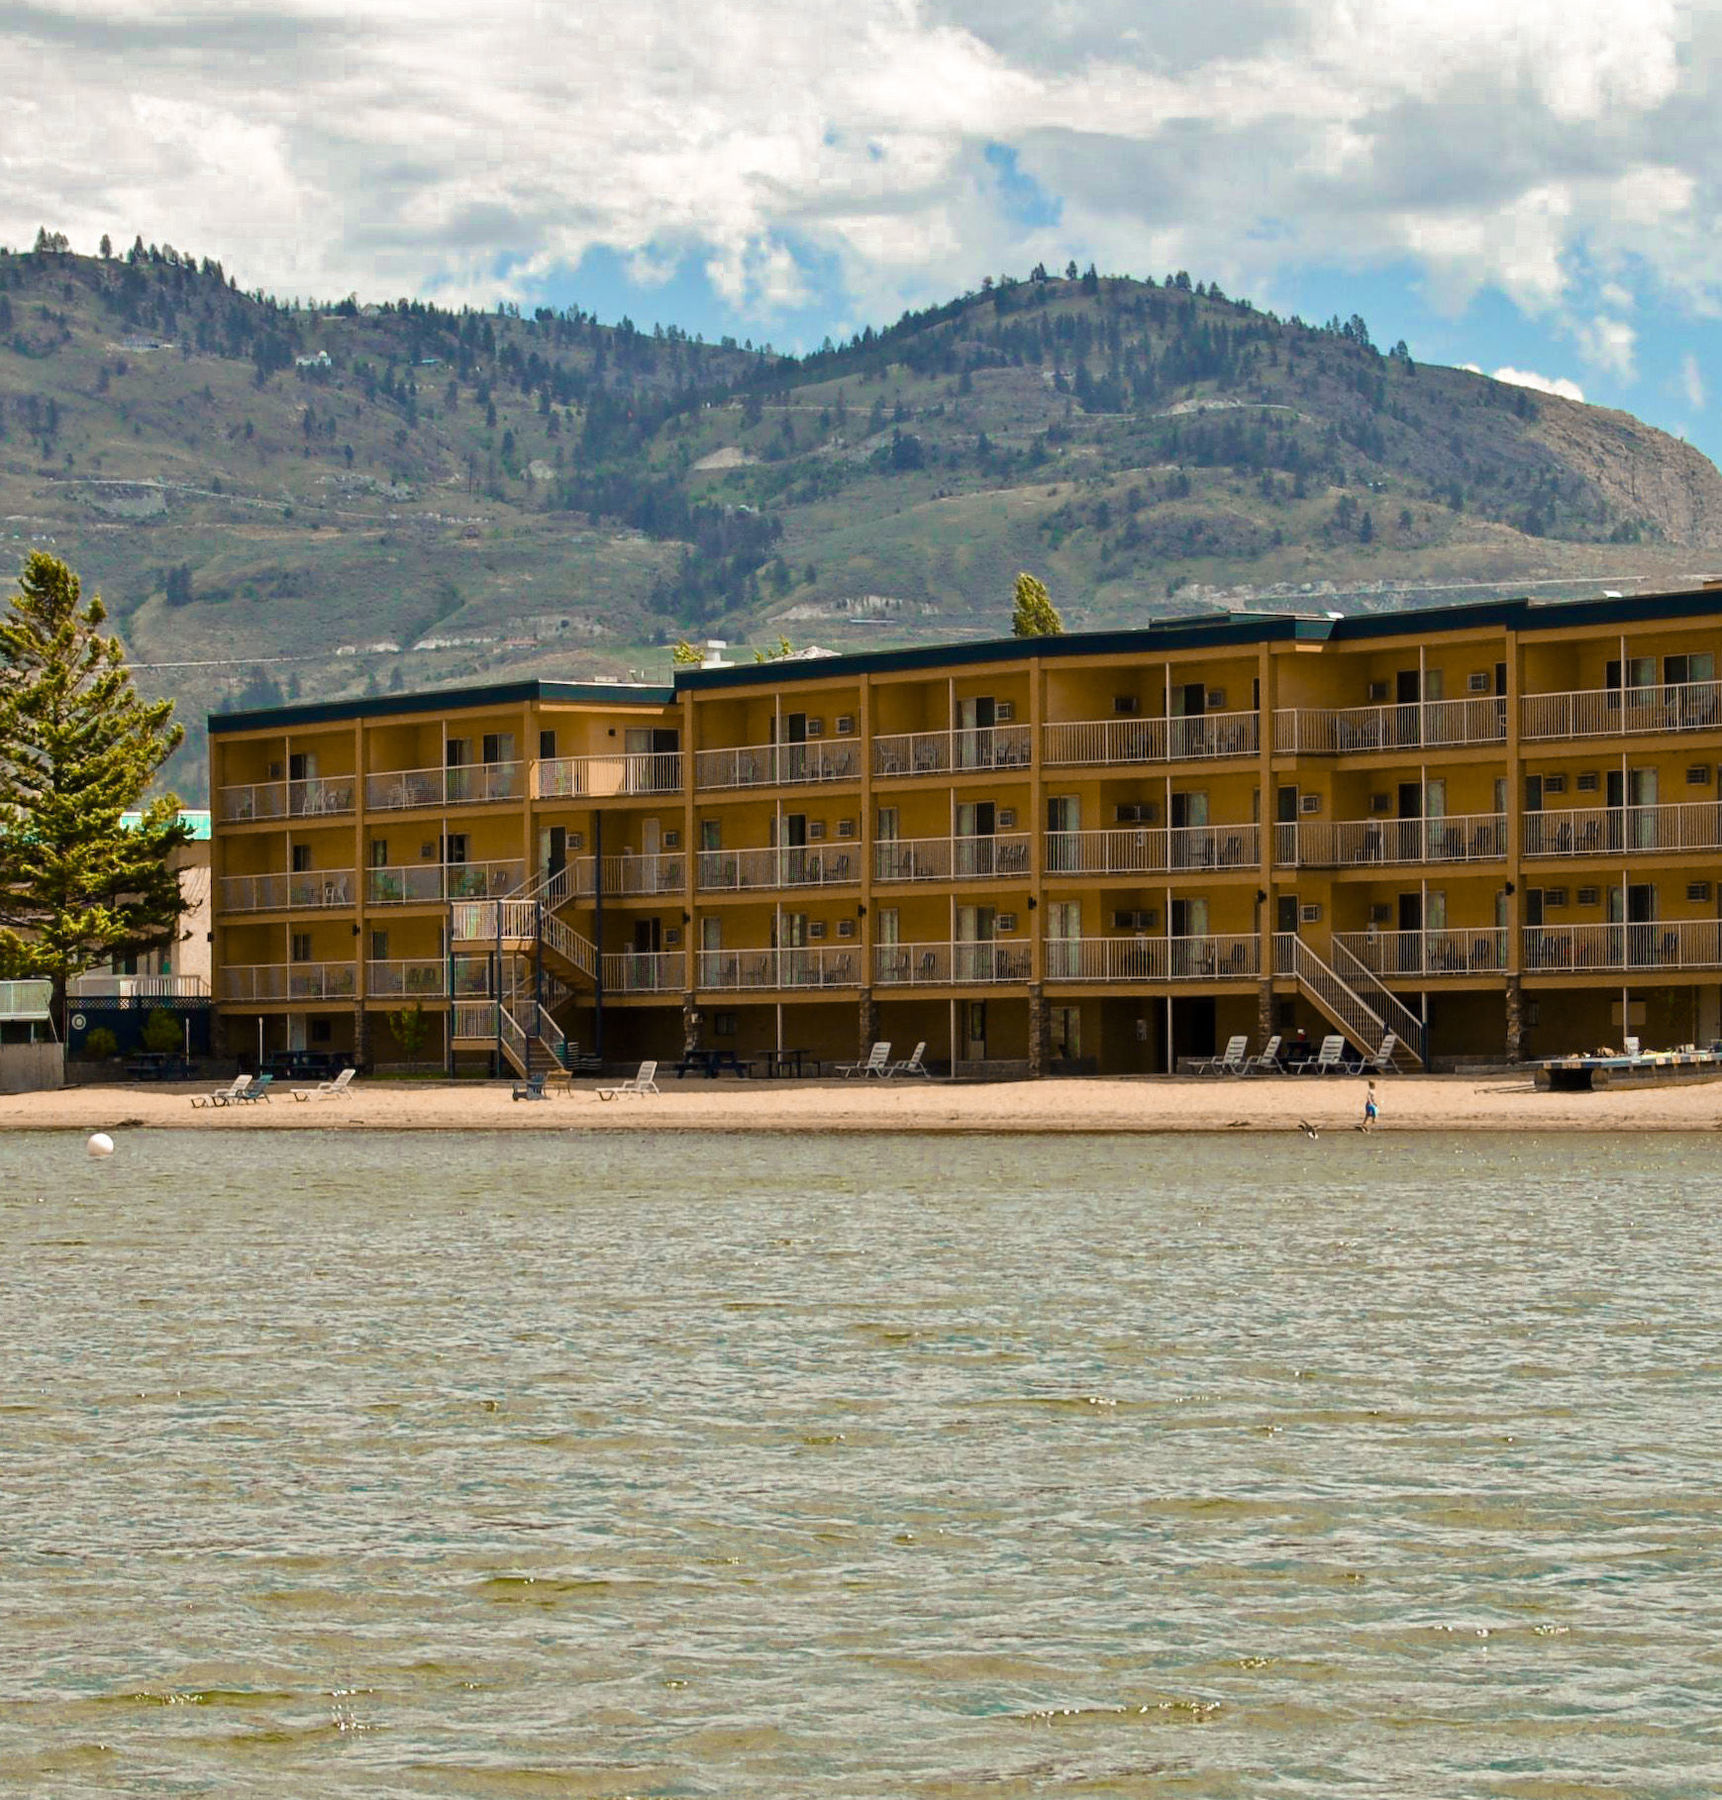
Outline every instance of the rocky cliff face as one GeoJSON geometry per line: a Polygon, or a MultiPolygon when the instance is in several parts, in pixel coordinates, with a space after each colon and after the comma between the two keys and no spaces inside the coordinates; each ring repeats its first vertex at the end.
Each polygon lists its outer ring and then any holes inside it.
{"type": "Polygon", "coordinates": [[[1548,397],[1539,399],[1540,416],[1530,433],[1567,467],[1593,485],[1608,505],[1653,527],[1663,540],[1671,545],[1722,550],[1722,472],[1692,446],[1650,426],[1628,413],[1548,397]]]}

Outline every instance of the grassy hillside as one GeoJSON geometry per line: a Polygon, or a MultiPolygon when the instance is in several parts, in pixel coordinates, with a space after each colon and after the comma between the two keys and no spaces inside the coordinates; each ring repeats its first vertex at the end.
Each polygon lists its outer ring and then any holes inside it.
{"type": "MultiPolygon", "coordinates": [[[[65,555],[106,598],[149,685],[178,694],[194,729],[210,705],[467,680],[484,673],[666,672],[665,644],[684,631],[848,645],[1000,630],[1017,568],[1041,572],[1072,625],[1126,622],[1147,611],[1276,598],[1384,605],[1431,586],[1571,588],[1685,580],[1722,542],[1722,476],[1695,451],[1631,419],[1377,351],[1360,321],[1314,330],[1189,286],[1084,277],[1005,284],[800,360],[567,314],[454,313],[419,304],[287,306],[240,292],[217,265],[139,246],[127,259],[0,255],[0,513],[16,554],[37,543],[65,555]]],[[[199,783],[197,734],[173,773],[186,791],[199,783]]]]}

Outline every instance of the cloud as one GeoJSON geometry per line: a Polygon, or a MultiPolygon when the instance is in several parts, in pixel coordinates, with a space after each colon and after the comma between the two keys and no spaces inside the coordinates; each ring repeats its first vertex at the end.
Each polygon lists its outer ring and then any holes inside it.
{"type": "Polygon", "coordinates": [[[1695,411],[1701,412],[1705,408],[1706,396],[1706,387],[1700,367],[1696,358],[1690,351],[1682,357],[1681,370],[1681,388],[1688,405],[1695,411]]]}
{"type": "Polygon", "coordinates": [[[1628,384],[1634,380],[1636,372],[1635,361],[1636,329],[1624,321],[1600,315],[1590,320],[1576,324],[1572,329],[1580,354],[1586,362],[1628,384]]]}
{"type": "Polygon", "coordinates": [[[1578,384],[1566,378],[1551,378],[1532,371],[1520,370],[1507,365],[1494,370],[1494,379],[1507,384],[1534,390],[1583,403],[1586,395],[1578,384]]]}

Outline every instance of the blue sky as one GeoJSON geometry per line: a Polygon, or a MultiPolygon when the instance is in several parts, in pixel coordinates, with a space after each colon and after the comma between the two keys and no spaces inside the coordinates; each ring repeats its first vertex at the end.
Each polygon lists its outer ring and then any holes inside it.
{"type": "Polygon", "coordinates": [[[1043,261],[1155,276],[1181,268],[1282,313],[1364,315],[1381,344],[1404,337],[1419,360],[1468,363],[1628,409],[1722,458],[1722,238],[1722,136],[1717,130],[1722,10],[1709,0],[1230,0],[856,0],[837,10],[771,0],[692,10],[679,0],[635,0],[625,11],[530,0],[423,0],[356,13],[336,0],[37,1],[0,11],[13,97],[0,123],[0,240],[26,244],[43,222],[90,249],[104,231],[217,256],[246,283],[301,296],[432,294],[450,301],[569,305],[797,350],[1043,261]]]}

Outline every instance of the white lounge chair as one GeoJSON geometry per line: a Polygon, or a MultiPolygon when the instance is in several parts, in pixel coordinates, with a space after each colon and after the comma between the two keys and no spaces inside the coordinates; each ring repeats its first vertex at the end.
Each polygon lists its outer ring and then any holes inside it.
{"type": "Polygon", "coordinates": [[[1641,1056],[1641,1039],[1636,1036],[1625,1036],[1623,1040],[1623,1048],[1625,1056],[1635,1060],[1641,1056]]]}
{"type": "Polygon", "coordinates": [[[836,1073],[841,1076],[855,1076],[859,1077],[876,1076],[883,1078],[888,1074],[891,1044],[888,1040],[873,1044],[869,1057],[863,1060],[836,1065],[836,1073]]]}
{"type": "Polygon", "coordinates": [[[1282,1039],[1282,1034],[1276,1034],[1269,1037],[1261,1053],[1247,1057],[1241,1072],[1246,1075],[1266,1072],[1279,1073],[1278,1054],[1282,1039]]]}
{"type": "Polygon", "coordinates": [[[1343,1034],[1333,1034],[1323,1038],[1318,1057],[1297,1066],[1298,1074],[1322,1074],[1345,1071],[1344,1056],[1346,1040],[1343,1034]]]}
{"type": "Polygon", "coordinates": [[[1396,1072],[1394,1057],[1398,1042],[1396,1034],[1389,1032],[1384,1035],[1380,1047],[1375,1053],[1362,1056],[1356,1068],[1356,1073],[1385,1076],[1396,1072]]]}
{"type": "Polygon", "coordinates": [[[888,1077],[895,1077],[901,1075],[915,1075],[931,1079],[931,1072],[924,1066],[923,1057],[927,1046],[925,1041],[919,1041],[909,1058],[899,1060],[889,1065],[883,1073],[888,1077]]]}
{"type": "Polygon", "coordinates": [[[325,1099],[343,1096],[349,1088],[357,1070],[350,1066],[340,1071],[332,1080],[322,1081],[312,1088],[295,1088],[290,1090],[295,1101],[305,1101],[315,1098],[325,1099]]]}
{"type": "Polygon", "coordinates": [[[250,1087],[253,1077],[248,1074],[241,1074],[227,1087],[208,1094],[193,1095],[190,1102],[195,1108],[224,1106],[241,1098],[250,1087]]]}
{"type": "Polygon", "coordinates": [[[1225,1051],[1220,1055],[1206,1057],[1195,1063],[1193,1072],[1199,1074],[1219,1073],[1242,1074],[1247,1058],[1248,1035],[1237,1035],[1229,1038],[1225,1051]]]}
{"type": "Polygon", "coordinates": [[[619,1095],[635,1096],[658,1095],[660,1091],[655,1080],[657,1060],[648,1060],[641,1063],[636,1076],[609,1087],[600,1087],[596,1090],[599,1100],[608,1101],[619,1095]]]}

